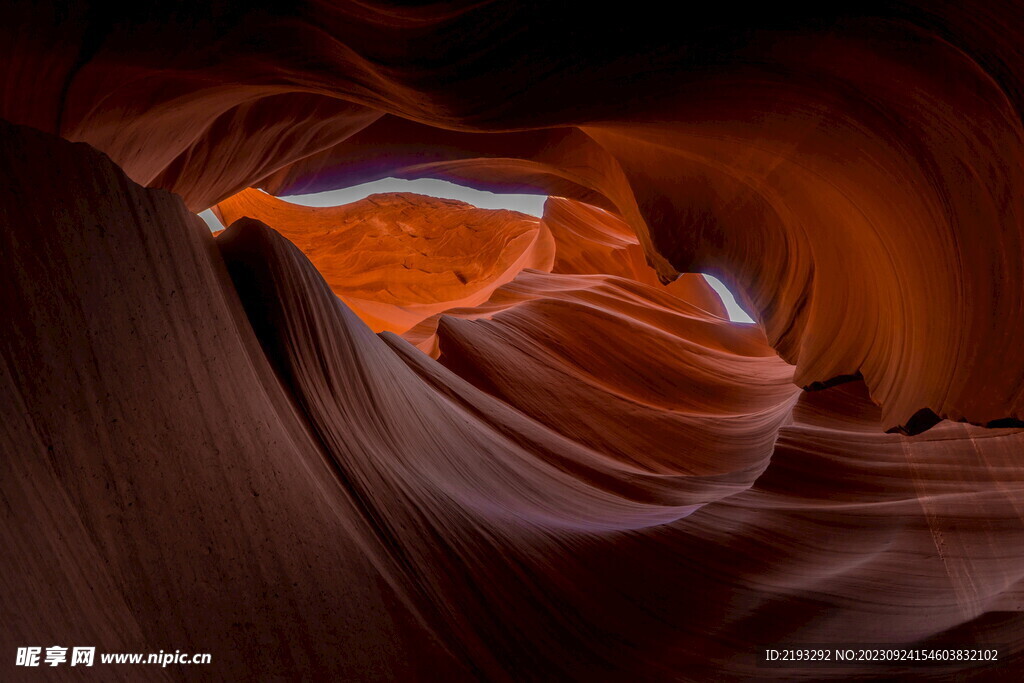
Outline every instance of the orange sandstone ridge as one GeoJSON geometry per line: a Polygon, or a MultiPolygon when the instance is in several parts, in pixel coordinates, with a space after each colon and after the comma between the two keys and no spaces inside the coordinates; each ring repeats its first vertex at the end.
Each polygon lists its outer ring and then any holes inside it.
{"type": "Polygon", "coordinates": [[[514,278],[524,268],[551,270],[555,247],[547,228],[535,218],[509,211],[481,210],[459,201],[402,193],[378,194],[342,207],[320,208],[291,204],[255,190],[246,190],[218,204],[215,209],[225,226],[245,216],[272,225],[307,256],[325,278],[333,291],[375,331],[403,332],[425,318],[449,308],[474,306],[487,300],[494,289],[514,278]]]}

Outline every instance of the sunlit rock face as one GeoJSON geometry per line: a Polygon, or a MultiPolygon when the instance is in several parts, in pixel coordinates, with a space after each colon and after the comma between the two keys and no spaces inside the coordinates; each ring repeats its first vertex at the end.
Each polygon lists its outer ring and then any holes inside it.
{"type": "Polygon", "coordinates": [[[9,328],[0,341],[2,606],[3,681],[25,679],[12,654],[21,646],[96,646],[100,652],[212,652],[212,665],[169,668],[96,665],[101,678],[373,680],[697,680],[899,678],[1014,680],[1024,664],[1024,357],[1018,342],[1024,322],[1023,12],[1017,3],[839,3],[807,14],[771,6],[688,8],[686,20],[634,8],[492,2],[403,7],[371,3],[202,3],[126,10],[16,2],[0,30],[0,268],[8,277],[0,301],[9,328]],[[766,669],[757,660],[763,649],[787,643],[953,644],[1000,648],[998,664],[927,667],[874,663],[834,669],[766,669]],[[541,218],[405,193],[376,195],[350,205],[310,209],[285,198],[390,177],[444,177],[476,188],[549,195],[541,218]],[[757,324],[733,324],[702,271],[728,283],[757,324]],[[214,236],[193,213],[212,207],[228,228],[214,236]]]}
{"type": "Polygon", "coordinates": [[[377,194],[355,203],[337,208],[308,207],[292,204],[255,190],[247,190],[218,204],[215,209],[226,226],[245,216],[269,224],[301,250],[317,268],[336,295],[375,331],[403,332],[425,318],[450,308],[482,304],[497,287],[513,279],[524,268],[551,270],[555,249],[548,229],[535,218],[514,212],[481,210],[461,202],[403,193],[377,194]]]}

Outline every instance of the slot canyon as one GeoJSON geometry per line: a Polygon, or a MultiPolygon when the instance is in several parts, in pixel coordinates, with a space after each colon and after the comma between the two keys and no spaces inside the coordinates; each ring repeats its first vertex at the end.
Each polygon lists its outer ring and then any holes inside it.
{"type": "Polygon", "coordinates": [[[1014,681],[1024,674],[1024,4],[1009,0],[837,2],[808,8],[723,2],[673,6],[491,0],[409,4],[369,0],[267,0],[121,4],[13,0],[0,27],[0,313],[0,445],[2,680],[631,681],[861,680],[1014,681]],[[441,179],[472,191],[537,198],[537,214],[411,191],[385,191],[322,207],[297,200],[386,180],[441,179]],[[766,650],[836,649],[997,652],[998,659],[771,661],[766,650]],[[102,653],[209,653],[209,662],[112,663],[102,653]],[[713,283],[722,283],[753,322],[739,321],[713,283]],[[95,647],[96,663],[75,662],[75,647],[95,647]]]}

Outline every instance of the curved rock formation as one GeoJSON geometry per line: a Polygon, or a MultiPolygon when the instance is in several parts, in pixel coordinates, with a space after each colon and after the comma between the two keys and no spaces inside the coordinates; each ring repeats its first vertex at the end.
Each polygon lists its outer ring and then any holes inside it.
{"type": "MultiPolygon", "coordinates": [[[[615,275],[653,286],[660,283],[657,274],[647,261],[637,237],[623,221],[612,214],[595,206],[558,197],[550,197],[545,203],[543,223],[552,233],[555,243],[555,261],[551,271],[559,273],[600,274],[615,275]]],[[[688,301],[719,317],[728,318],[723,302],[700,275],[687,273],[668,284],[664,290],[679,298],[688,301]]]]}
{"type": "Polygon", "coordinates": [[[383,175],[445,174],[491,186],[527,188],[582,200],[615,211],[629,224],[664,280],[694,270],[710,272],[745,291],[776,350],[797,368],[797,382],[806,387],[859,373],[891,428],[915,432],[942,418],[985,424],[1024,418],[1024,362],[977,350],[1011,337],[1022,322],[1014,293],[1022,289],[1021,228],[1024,138],[1020,118],[1020,53],[1006,37],[1024,28],[1019,6],[995,0],[971,8],[882,3],[870,10],[837,5],[816,14],[719,6],[695,10],[686,28],[648,16],[627,19],[599,12],[487,2],[400,10],[383,4],[314,2],[299,6],[218,4],[201,10],[164,9],[120,16],[84,9],[13,8],[11,24],[20,30],[5,43],[8,86],[0,114],[105,150],[135,180],[181,192],[191,208],[201,209],[250,185],[282,192],[317,180],[332,186],[383,175]]]}
{"type": "Polygon", "coordinates": [[[509,211],[480,210],[462,202],[401,193],[378,194],[343,207],[319,208],[291,204],[255,190],[247,190],[216,205],[215,211],[226,226],[245,216],[272,225],[307,256],[325,278],[333,291],[376,332],[387,330],[402,333],[425,318],[453,307],[470,307],[486,301],[496,288],[512,279],[523,268],[551,270],[555,247],[547,228],[532,217],[509,211]]]}
{"type": "Polygon", "coordinates": [[[462,321],[453,316],[441,316],[438,335],[442,363],[482,389],[560,433],[591,448],[646,469],[667,474],[717,474],[750,467],[753,480],[770,458],[779,426],[787,420],[796,394],[791,368],[771,351],[758,328],[733,325],[682,301],[637,284],[604,276],[574,277],[574,287],[551,275],[532,274],[515,282],[538,290],[539,296],[482,320],[462,321]]]}
{"type": "MultiPolygon", "coordinates": [[[[226,2],[133,7],[15,1],[0,32],[0,265],[9,278],[0,298],[9,329],[0,339],[3,650],[64,643],[114,652],[213,652],[211,667],[96,667],[104,678],[524,680],[680,680],[1012,677],[1024,667],[1024,462],[1024,352],[1024,223],[1024,10],[1013,1],[837,3],[813,10],[714,4],[674,12],[569,3],[226,2]],[[765,669],[758,653],[784,643],[960,644],[1000,648],[997,664],[765,669]],[[391,177],[443,177],[479,188],[550,195],[542,220],[440,200],[391,194],[321,210],[274,198],[391,177]],[[733,325],[699,272],[716,276],[732,287],[758,324],[733,325]],[[214,207],[230,227],[214,239],[192,212],[214,207]]],[[[2,679],[24,677],[8,660],[2,679]]]]}

